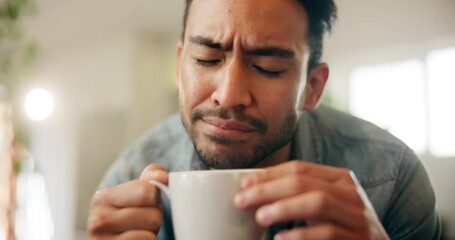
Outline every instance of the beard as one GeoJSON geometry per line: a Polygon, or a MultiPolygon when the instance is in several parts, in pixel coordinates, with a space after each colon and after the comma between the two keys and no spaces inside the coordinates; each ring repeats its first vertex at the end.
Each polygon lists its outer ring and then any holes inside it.
{"type": "Polygon", "coordinates": [[[186,120],[181,110],[181,116],[182,122],[188,134],[200,159],[208,168],[221,169],[230,169],[251,168],[258,164],[270,155],[288,144],[291,140],[297,128],[297,115],[295,111],[289,111],[283,121],[273,131],[264,121],[246,114],[242,108],[236,108],[228,110],[221,108],[208,109],[206,108],[195,108],[192,112],[190,120],[186,120]],[[247,123],[255,128],[259,134],[260,138],[255,138],[256,141],[243,141],[230,139],[225,137],[206,134],[197,131],[194,126],[197,121],[209,116],[212,117],[218,117],[224,119],[235,119],[239,121],[247,123]]]}

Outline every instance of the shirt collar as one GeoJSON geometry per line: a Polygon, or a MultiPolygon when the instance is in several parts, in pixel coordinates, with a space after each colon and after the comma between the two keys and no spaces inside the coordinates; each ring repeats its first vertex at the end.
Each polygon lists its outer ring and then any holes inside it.
{"type": "Polygon", "coordinates": [[[311,113],[307,112],[303,112],[300,117],[299,124],[293,139],[292,142],[292,151],[291,155],[292,159],[297,159],[309,162],[317,163],[322,164],[322,137],[318,129],[311,113]]]}

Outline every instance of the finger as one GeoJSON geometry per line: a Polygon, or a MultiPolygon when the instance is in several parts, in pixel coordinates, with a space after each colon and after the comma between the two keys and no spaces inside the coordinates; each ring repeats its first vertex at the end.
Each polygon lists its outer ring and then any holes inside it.
{"type": "Polygon", "coordinates": [[[344,229],[331,224],[323,224],[325,225],[320,225],[309,227],[305,227],[297,228],[290,230],[281,231],[275,236],[274,240],[298,240],[302,239],[309,240],[344,240],[348,239],[352,240],[361,239],[365,239],[367,238],[362,238],[353,233],[350,232],[344,229]]]}
{"type": "Polygon", "coordinates": [[[295,196],[304,193],[317,190],[326,192],[331,194],[348,204],[357,205],[363,204],[355,186],[347,185],[340,185],[335,187],[330,183],[324,180],[304,175],[290,175],[252,186],[237,193],[234,199],[235,206],[242,208],[256,207],[274,202],[284,198],[295,196]]]}
{"type": "Polygon", "coordinates": [[[89,219],[89,231],[93,233],[119,233],[134,229],[151,231],[157,233],[162,223],[162,213],[161,209],[155,208],[129,208],[117,209],[110,207],[112,208],[106,208],[97,211],[92,214],[89,219]]]}
{"type": "Polygon", "coordinates": [[[351,205],[347,205],[343,202],[324,192],[318,191],[315,191],[278,201],[272,204],[263,206],[258,209],[256,213],[256,219],[259,224],[263,226],[269,226],[278,223],[301,220],[312,220],[318,222],[328,222],[351,229],[357,229],[366,226],[366,221],[363,206],[355,207],[351,205]]]}
{"type": "Polygon", "coordinates": [[[139,180],[135,180],[133,181],[127,182],[114,187],[108,188],[100,191],[95,194],[92,200],[92,207],[107,205],[119,208],[126,207],[145,207],[160,206],[159,192],[156,187],[152,186],[148,182],[139,180]]]}
{"type": "Polygon", "coordinates": [[[141,230],[132,230],[123,233],[115,237],[115,240],[156,240],[157,238],[156,234],[149,231],[141,230]]]}
{"type": "Polygon", "coordinates": [[[142,172],[140,178],[140,180],[148,181],[152,180],[157,181],[161,183],[166,184],[168,183],[168,174],[163,166],[158,164],[149,164],[142,172]]]}
{"type": "Polygon", "coordinates": [[[241,188],[243,189],[262,182],[268,181],[279,178],[291,174],[298,174],[305,175],[317,178],[323,179],[330,182],[340,181],[347,182],[354,184],[351,177],[350,171],[346,169],[334,167],[311,163],[305,162],[298,160],[292,161],[277,165],[272,167],[266,168],[262,171],[255,172],[247,175],[241,180],[241,188]]]}

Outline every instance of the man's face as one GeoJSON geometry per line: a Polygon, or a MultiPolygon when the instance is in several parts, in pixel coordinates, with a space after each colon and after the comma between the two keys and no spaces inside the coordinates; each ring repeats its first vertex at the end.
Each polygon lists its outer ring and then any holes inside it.
{"type": "Polygon", "coordinates": [[[184,42],[179,45],[177,74],[180,92],[180,110],[183,123],[194,144],[199,156],[211,168],[245,168],[254,166],[289,144],[297,124],[298,112],[301,107],[305,72],[309,52],[306,42],[306,29],[309,23],[304,9],[296,0],[194,0],[188,17],[184,42]]]}

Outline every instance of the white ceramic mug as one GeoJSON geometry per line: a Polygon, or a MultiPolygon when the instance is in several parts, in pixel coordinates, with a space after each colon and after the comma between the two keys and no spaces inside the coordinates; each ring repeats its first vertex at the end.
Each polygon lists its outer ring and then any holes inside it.
{"type": "Polygon", "coordinates": [[[171,204],[174,232],[177,240],[261,240],[264,230],[256,224],[254,216],[255,209],[244,210],[240,210],[234,207],[233,202],[234,195],[239,191],[241,176],[256,171],[261,171],[258,169],[243,169],[241,170],[211,170],[201,171],[171,172],[169,175],[169,187],[158,182],[150,181],[150,183],[156,186],[160,189],[169,197],[171,204]]]}

